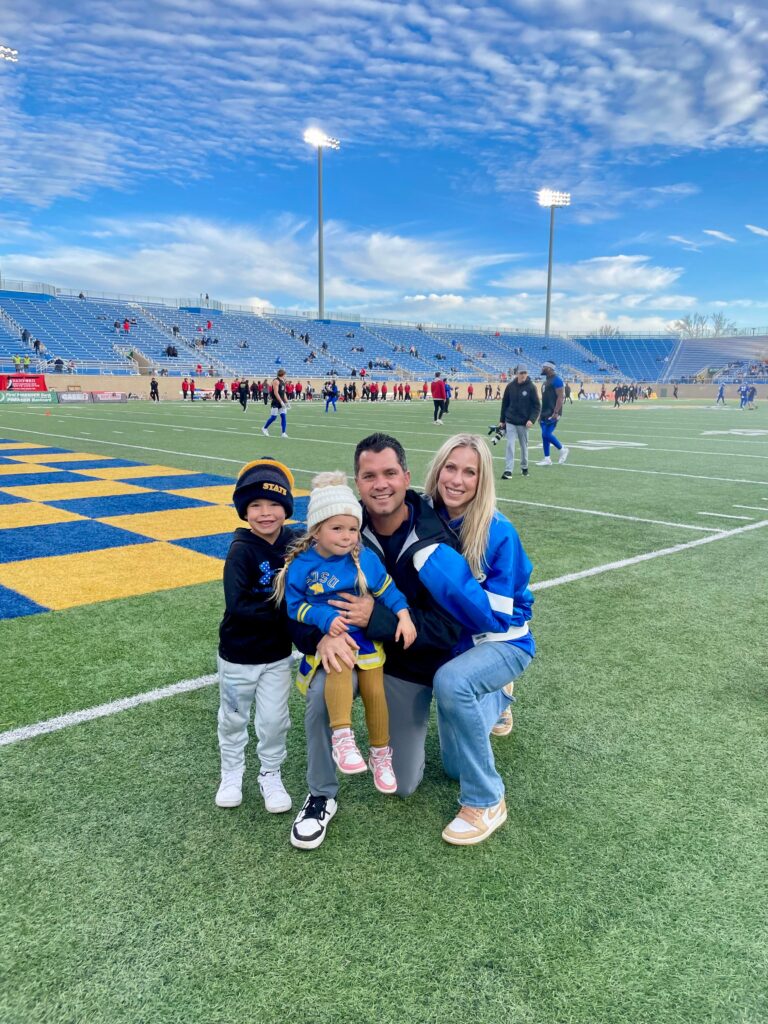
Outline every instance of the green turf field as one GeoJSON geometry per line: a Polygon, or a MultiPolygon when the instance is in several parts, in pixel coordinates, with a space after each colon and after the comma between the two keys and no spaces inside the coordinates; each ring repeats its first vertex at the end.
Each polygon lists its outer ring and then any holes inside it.
{"type": "MultiPolygon", "coordinates": [[[[439,836],[455,809],[456,786],[442,775],[435,732],[430,734],[426,782],[407,802],[376,795],[368,777],[343,780],[338,814],[321,849],[302,854],[287,843],[292,815],[268,816],[250,775],[242,808],[223,812],[212,804],[218,778],[215,687],[209,687],[0,748],[1,862],[0,1022],[11,1024],[312,1024],[496,1022],[515,1024],[757,1024],[768,1020],[766,886],[768,641],[768,413],[661,400],[615,410],[592,402],[567,406],[559,434],[571,447],[570,461],[498,484],[499,508],[513,519],[534,564],[536,660],[519,683],[513,735],[494,741],[498,764],[507,781],[508,824],[480,848],[452,849],[439,836]]],[[[262,437],[263,406],[243,411],[235,403],[0,408],[0,437],[227,476],[259,454],[278,455],[294,469],[300,488],[320,469],[350,468],[355,442],[375,428],[396,434],[407,448],[416,486],[433,451],[454,430],[487,431],[500,403],[454,403],[442,429],[431,424],[431,403],[345,406],[326,416],[320,403],[292,406],[288,439],[262,437]]],[[[222,589],[214,582],[1,621],[3,668],[0,732],[213,672],[222,589]]],[[[294,694],[285,780],[297,806],[305,797],[301,698],[294,694]]],[[[493,449],[501,475],[503,445],[493,449]]]]}

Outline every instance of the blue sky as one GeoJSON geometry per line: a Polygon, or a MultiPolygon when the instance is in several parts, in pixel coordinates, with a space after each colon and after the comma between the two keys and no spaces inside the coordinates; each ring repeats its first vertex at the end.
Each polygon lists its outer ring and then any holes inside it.
{"type": "Polygon", "coordinates": [[[768,325],[768,100],[768,5],[761,1],[549,0],[381,2],[377,0],[153,0],[5,1],[0,42],[19,49],[19,64],[0,63],[0,270],[4,278],[34,279],[77,289],[182,298],[205,292],[226,302],[310,309],[316,304],[315,156],[301,140],[306,126],[318,125],[342,143],[325,157],[326,309],[366,316],[437,322],[542,327],[549,215],[535,204],[535,189],[545,186],[572,191],[572,207],[558,212],[552,326],[563,329],[596,329],[606,322],[627,330],[652,331],[685,314],[722,312],[742,326],[768,325]]]}

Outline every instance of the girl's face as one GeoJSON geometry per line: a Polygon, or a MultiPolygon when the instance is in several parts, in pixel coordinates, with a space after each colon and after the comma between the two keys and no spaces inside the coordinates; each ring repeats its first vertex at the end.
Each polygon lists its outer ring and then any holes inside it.
{"type": "Polygon", "coordinates": [[[438,493],[451,519],[462,517],[476,495],[479,475],[479,459],[477,453],[470,447],[461,446],[453,449],[438,476],[437,487],[438,493]]]}
{"type": "Polygon", "coordinates": [[[352,551],[359,542],[359,524],[357,518],[351,515],[335,515],[323,521],[319,526],[315,535],[315,544],[320,555],[324,557],[345,555],[352,551]]]}

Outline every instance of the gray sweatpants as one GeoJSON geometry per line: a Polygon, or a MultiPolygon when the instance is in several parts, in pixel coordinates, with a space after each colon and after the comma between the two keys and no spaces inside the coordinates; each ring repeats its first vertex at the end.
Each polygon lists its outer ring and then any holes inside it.
{"type": "Polygon", "coordinates": [[[506,450],[505,471],[512,473],[514,469],[515,453],[515,443],[516,439],[519,441],[521,450],[521,469],[528,469],[528,442],[529,428],[524,425],[518,425],[506,423],[506,450]]]}
{"type": "MultiPolygon", "coordinates": [[[[390,742],[393,753],[393,767],[397,780],[397,796],[409,796],[416,790],[422,780],[425,766],[425,746],[433,688],[384,674],[384,684],[389,714],[390,742]]],[[[313,678],[306,696],[305,726],[308,764],[307,779],[310,795],[332,798],[337,796],[339,786],[334,762],[331,753],[330,725],[324,695],[326,672],[320,667],[313,678]]],[[[352,672],[354,696],[358,693],[356,672],[352,672]]]]}
{"type": "Polygon", "coordinates": [[[262,772],[278,771],[286,757],[286,737],[290,724],[288,701],[291,684],[291,657],[272,663],[257,665],[241,665],[229,662],[217,656],[220,691],[220,705],[218,715],[218,734],[222,771],[243,772],[245,765],[245,748],[248,742],[248,730],[251,706],[255,704],[254,725],[257,738],[257,752],[262,772]]]}

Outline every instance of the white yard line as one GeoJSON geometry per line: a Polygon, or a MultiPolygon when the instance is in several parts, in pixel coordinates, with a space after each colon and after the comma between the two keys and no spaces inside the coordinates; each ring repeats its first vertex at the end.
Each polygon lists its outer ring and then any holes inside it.
{"type": "Polygon", "coordinates": [[[534,502],[517,499],[504,498],[497,496],[497,501],[568,512],[586,514],[595,516],[648,524],[660,525],[703,532],[722,532],[714,528],[710,528],[696,525],[639,517],[596,510],[534,502]]]}
{"type": "MultiPolygon", "coordinates": [[[[0,746],[5,746],[99,718],[110,716],[143,704],[152,703],[174,695],[204,688],[217,682],[217,675],[206,675],[196,679],[184,681],[137,695],[15,729],[0,733],[0,746]]],[[[716,533],[696,540],[605,564],[556,578],[532,584],[531,590],[537,592],[673,554],[768,526],[768,519],[750,525],[716,533]]]]}
{"type": "Polygon", "coordinates": [[[208,675],[181,682],[83,710],[69,713],[31,725],[0,733],[0,747],[53,732],[102,717],[107,717],[143,704],[152,703],[170,696],[193,691],[211,685],[217,681],[217,675],[208,675]]]}
{"type": "Polygon", "coordinates": [[[726,531],[667,548],[654,551],[624,559],[553,579],[533,584],[531,590],[536,591],[543,590],[633,565],[678,553],[682,551],[715,542],[750,531],[768,526],[768,519],[726,531]]]}
{"type": "MultiPolygon", "coordinates": [[[[710,481],[747,484],[758,486],[768,486],[768,481],[739,478],[724,478],[724,477],[666,471],[639,469],[623,467],[601,466],[579,462],[570,461],[566,464],[566,468],[588,469],[602,471],[630,473],[710,481]]],[[[57,435],[44,435],[48,437],[57,435]]]]}
{"type": "Polygon", "coordinates": [[[734,504],[733,507],[742,509],[753,510],[757,510],[768,514],[768,506],[756,506],[748,505],[734,504]]]}
{"type": "Polygon", "coordinates": [[[700,511],[695,514],[706,516],[721,518],[725,518],[735,520],[739,520],[751,522],[754,520],[754,517],[748,517],[739,515],[735,515],[716,512],[700,511]]]}

